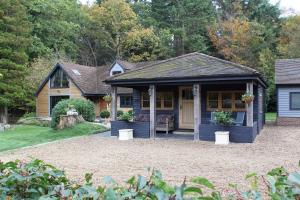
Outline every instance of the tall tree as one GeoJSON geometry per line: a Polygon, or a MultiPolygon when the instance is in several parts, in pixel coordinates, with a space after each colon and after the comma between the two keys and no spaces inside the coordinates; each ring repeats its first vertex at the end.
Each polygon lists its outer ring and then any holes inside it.
{"type": "Polygon", "coordinates": [[[30,42],[30,35],[31,27],[26,14],[26,8],[23,4],[24,1],[20,0],[0,0],[0,72],[3,76],[0,82],[0,121],[7,123],[7,110],[9,106],[14,106],[22,104],[23,97],[25,96],[24,91],[23,84],[28,58],[26,54],[26,50],[30,42]]]}
{"type": "Polygon", "coordinates": [[[296,16],[288,17],[284,22],[282,26],[278,49],[281,57],[290,58],[300,58],[300,15],[296,16]]]}
{"type": "Polygon", "coordinates": [[[74,59],[76,55],[77,48],[76,41],[78,37],[79,27],[79,21],[81,17],[81,10],[77,0],[30,0],[32,1],[27,1],[28,17],[33,25],[32,33],[33,39],[32,45],[29,51],[30,60],[48,54],[56,53],[55,54],[58,58],[62,55],[67,56],[74,59]]]}
{"type": "Polygon", "coordinates": [[[151,29],[145,29],[139,28],[137,29],[132,31],[126,34],[128,35],[124,38],[124,39],[121,45],[123,50],[122,52],[123,58],[125,58],[130,61],[135,62],[143,61],[156,60],[160,55],[160,41],[159,39],[154,33],[151,29]]]}

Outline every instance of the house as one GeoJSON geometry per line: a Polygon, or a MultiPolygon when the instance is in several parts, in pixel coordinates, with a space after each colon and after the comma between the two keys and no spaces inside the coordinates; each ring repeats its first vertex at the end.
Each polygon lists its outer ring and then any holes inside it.
{"type": "Polygon", "coordinates": [[[277,93],[277,125],[300,125],[300,59],[280,59],[276,60],[275,67],[275,81],[277,93]]]}
{"type": "Polygon", "coordinates": [[[157,128],[157,118],[162,115],[168,115],[174,117],[174,129],[188,129],[193,131],[194,139],[201,140],[214,141],[214,132],[222,128],[217,125],[210,122],[212,113],[219,110],[229,111],[233,113],[234,118],[239,111],[245,114],[241,126],[230,126],[230,142],[253,142],[256,136],[262,129],[264,125],[265,95],[266,83],[257,71],[251,68],[203,54],[199,53],[191,53],[185,55],[161,61],[111,77],[104,81],[111,86],[112,102],[112,123],[111,125],[112,135],[118,135],[118,129],[129,128],[134,129],[134,137],[154,138],[158,135],[157,128]],[[116,120],[117,101],[118,87],[124,87],[133,89],[133,108],[135,119],[133,123],[126,123],[116,120]],[[246,92],[255,96],[254,100],[246,105],[241,99],[246,92]],[[148,120],[139,120],[142,115],[148,115],[148,120]]]}
{"type": "MultiPolygon", "coordinates": [[[[108,77],[137,68],[141,67],[152,62],[131,63],[117,59],[112,65],[108,65],[96,67],[85,66],[72,63],[60,62],[55,65],[52,70],[40,85],[36,93],[36,112],[38,117],[47,117],[51,115],[51,111],[56,104],[58,102],[63,99],[74,98],[81,98],[88,99],[94,102],[96,116],[98,116],[102,110],[108,109],[107,104],[103,99],[103,96],[110,93],[110,86],[102,82],[108,77]]],[[[128,110],[132,109],[132,89],[124,88],[118,88],[118,110],[128,111],[128,110]]]]}

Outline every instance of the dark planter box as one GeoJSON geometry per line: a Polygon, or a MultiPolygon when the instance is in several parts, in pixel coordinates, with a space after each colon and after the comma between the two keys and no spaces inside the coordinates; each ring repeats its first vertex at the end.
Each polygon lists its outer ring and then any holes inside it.
{"type": "Polygon", "coordinates": [[[221,130],[229,131],[229,138],[230,142],[241,143],[253,143],[257,134],[257,122],[254,122],[253,127],[241,126],[232,126],[226,127],[224,128],[218,125],[208,124],[201,124],[199,127],[200,140],[209,141],[215,141],[215,131],[223,131],[221,130]]]}
{"type": "Polygon", "coordinates": [[[114,136],[119,136],[119,130],[122,129],[133,129],[133,137],[136,138],[150,138],[150,122],[135,122],[117,121],[111,121],[111,135],[114,136]]]}

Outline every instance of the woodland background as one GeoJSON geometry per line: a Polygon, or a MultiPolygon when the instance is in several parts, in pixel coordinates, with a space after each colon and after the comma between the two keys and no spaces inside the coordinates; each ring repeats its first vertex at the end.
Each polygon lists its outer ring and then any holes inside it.
{"type": "Polygon", "coordinates": [[[100,67],[118,58],[133,62],[164,59],[196,51],[239,63],[259,70],[265,77],[269,85],[267,98],[268,110],[273,112],[276,108],[274,78],[274,63],[277,58],[300,58],[300,16],[293,16],[283,17],[278,5],[273,5],[267,0],[140,0],[99,0],[93,5],[83,5],[76,0],[0,0],[0,114],[8,111],[12,113],[19,111],[24,112],[35,111],[35,98],[34,94],[39,84],[58,60],[72,61],[80,64],[100,67]]]}

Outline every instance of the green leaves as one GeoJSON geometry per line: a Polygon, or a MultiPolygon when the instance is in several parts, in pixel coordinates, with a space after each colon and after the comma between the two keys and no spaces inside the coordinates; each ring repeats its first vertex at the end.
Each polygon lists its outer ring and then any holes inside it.
{"type": "Polygon", "coordinates": [[[36,159],[28,163],[24,163],[20,161],[0,163],[0,199],[27,199],[56,200],[60,199],[81,200],[129,200],[133,199],[138,200],[188,200],[192,199],[203,200],[220,200],[224,199],[237,200],[263,200],[262,192],[268,192],[269,197],[273,200],[282,200],[280,199],[290,200],[299,199],[300,195],[300,172],[287,173],[285,169],[281,167],[271,170],[263,181],[267,185],[268,191],[259,191],[258,184],[259,178],[256,173],[247,174],[246,179],[251,181],[251,185],[250,189],[244,192],[238,190],[237,186],[231,184],[234,191],[233,193],[228,193],[229,190],[224,193],[217,191],[213,183],[207,179],[202,177],[195,177],[187,184],[185,180],[181,186],[172,186],[162,179],[162,174],[157,170],[153,170],[149,178],[140,175],[131,177],[126,183],[119,184],[108,176],[103,178],[104,186],[95,187],[92,182],[92,174],[87,173],[85,176],[85,182],[83,185],[73,184],[67,179],[63,171],[36,159]]]}

